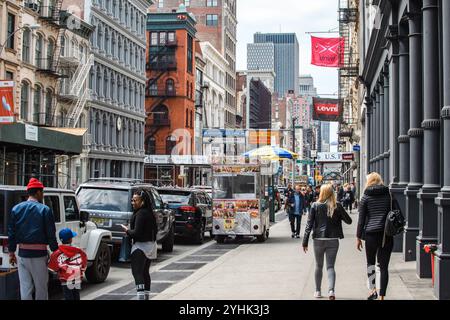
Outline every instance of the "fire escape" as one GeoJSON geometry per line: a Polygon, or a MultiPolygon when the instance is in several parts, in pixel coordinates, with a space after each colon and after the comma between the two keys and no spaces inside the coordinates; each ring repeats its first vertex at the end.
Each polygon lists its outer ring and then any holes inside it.
{"type": "Polygon", "coordinates": [[[167,112],[158,111],[158,108],[163,105],[167,99],[177,97],[174,83],[168,86],[167,83],[164,83],[164,89],[159,89],[163,85],[158,86],[158,82],[164,75],[177,70],[177,65],[175,57],[175,54],[177,46],[177,40],[172,41],[167,41],[164,45],[154,46],[150,46],[150,52],[149,61],[146,65],[146,70],[151,73],[150,79],[147,81],[146,98],[150,98],[151,104],[147,113],[147,126],[148,130],[146,136],[145,141],[153,137],[162,127],[170,127],[170,120],[167,112]]]}
{"type": "Polygon", "coordinates": [[[357,79],[359,71],[359,61],[357,41],[358,41],[356,30],[359,17],[358,8],[358,4],[359,0],[339,0],[339,35],[345,39],[345,47],[343,55],[343,65],[339,69],[339,98],[343,106],[343,119],[339,126],[339,147],[340,151],[345,151],[346,141],[353,142],[354,132],[357,125],[358,113],[358,105],[352,101],[353,97],[356,93],[353,88],[355,83],[357,84],[357,79]]]}
{"type": "Polygon", "coordinates": [[[76,127],[85,105],[90,96],[90,91],[86,84],[90,69],[94,63],[94,56],[88,53],[84,56],[80,57],[77,52],[67,53],[65,49],[69,44],[65,42],[65,33],[74,23],[78,18],[65,10],[61,10],[62,6],[63,0],[56,0],[53,6],[41,6],[36,8],[40,19],[58,30],[56,41],[54,45],[53,52],[48,54],[46,58],[42,58],[38,63],[37,73],[56,78],[59,83],[55,87],[54,98],[52,101],[51,110],[46,110],[44,120],[39,117],[38,124],[44,126],[76,127]],[[68,117],[60,118],[56,115],[58,105],[60,101],[70,102],[71,104],[68,117]],[[70,73],[74,76],[69,77],[70,73]]]}

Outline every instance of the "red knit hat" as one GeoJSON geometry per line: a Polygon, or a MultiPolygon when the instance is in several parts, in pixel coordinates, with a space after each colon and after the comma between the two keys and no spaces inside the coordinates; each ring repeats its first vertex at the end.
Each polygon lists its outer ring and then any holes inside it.
{"type": "Polygon", "coordinates": [[[35,178],[31,178],[27,186],[27,192],[30,189],[44,189],[44,185],[37,179],[35,178]]]}

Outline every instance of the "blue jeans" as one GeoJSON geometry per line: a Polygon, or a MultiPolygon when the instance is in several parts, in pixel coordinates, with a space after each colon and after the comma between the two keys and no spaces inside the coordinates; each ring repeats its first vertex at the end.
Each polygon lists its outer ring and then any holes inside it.
{"type": "Polygon", "coordinates": [[[76,289],[70,289],[66,286],[68,285],[62,285],[63,291],[64,296],[65,300],[80,300],[80,290],[76,289]]]}

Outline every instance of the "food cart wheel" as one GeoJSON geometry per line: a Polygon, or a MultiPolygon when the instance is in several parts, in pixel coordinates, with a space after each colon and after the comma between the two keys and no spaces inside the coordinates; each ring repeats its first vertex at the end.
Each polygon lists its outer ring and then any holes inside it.
{"type": "Polygon", "coordinates": [[[266,241],[268,237],[268,231],[267,233],[266,228],[264,228],[264,232],[261,235],[257,236],[257,241],[261,243],[266,241]]]}
{"type": "Polygon", "coordinates": [[[217,235],[219,236],[216,236],[216,242],[220,244],[223,244],[225,241],[226,236],[221,235],[217,235]]]}

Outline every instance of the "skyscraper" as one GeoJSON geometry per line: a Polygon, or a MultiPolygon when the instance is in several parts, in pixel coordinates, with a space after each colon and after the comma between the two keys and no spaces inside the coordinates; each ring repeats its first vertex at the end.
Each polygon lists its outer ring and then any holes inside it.
{"type": "Polygon", "coordinates": [[[155,0],[155,4],[150,8],[151,12],[171,12],[179,7],[180,3],[185,5],[187,11],[194,14],[196,20],[197,38],[201,41],[206,41],[211,43],[223,56],[227,60],[228,64],[225,77],[225,86],[226,91],[225,102],[225,126],[229,128],[234,128],[236,123],[236,28],[237,24],[236,11],[236,0],[155,0]]]}
{"type": "Polygon", "coordinates": [[[285,96],[289,90],[293,90],[296,95],[299,89],[299,44],[295,33],[256,33],[254,36],[254,44],[249,46],[250,50],[247,68],[250,70],[257,70],[259,66],[269,65],[272,58],[267,56],[270,51],[270,46],[261,44],[273,44],[273,52],[274,70],[276,75],[275,84],[275,91],[281,95],[279,96],[285,96]]]}

